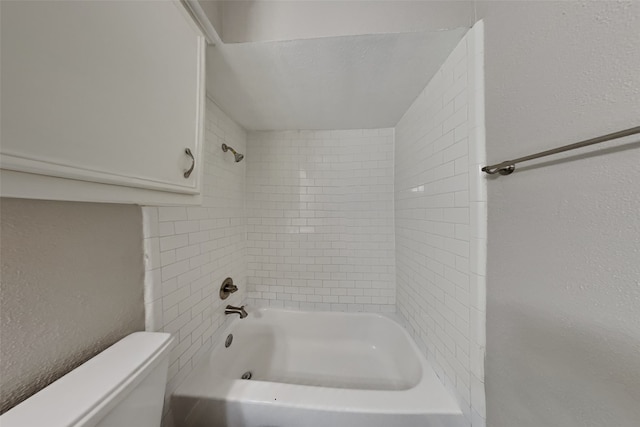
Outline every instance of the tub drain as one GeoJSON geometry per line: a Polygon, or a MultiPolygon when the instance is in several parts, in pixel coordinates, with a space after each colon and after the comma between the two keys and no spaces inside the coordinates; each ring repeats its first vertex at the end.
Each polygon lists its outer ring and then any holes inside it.
{"type": "Polygon", "coordinates": [[[247,371],[240,377],[244,380],[250,380],[252,377],[252,373],[251,371],[247,371]]]}

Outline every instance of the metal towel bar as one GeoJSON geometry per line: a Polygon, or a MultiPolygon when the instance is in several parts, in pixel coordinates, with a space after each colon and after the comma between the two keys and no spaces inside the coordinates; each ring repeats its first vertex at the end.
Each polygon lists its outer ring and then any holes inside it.
{"type": "Polygon", "coordinates": [[[497,173],[501,175],[510,175],[515,169],[515,164],[547,156],[571,150],[588,146],[599,143],[640,133],[640,126],[639,126],[583,141],[548,150],[511,160],[506,161],[496,164],[483,167],[481,170],[486,173],[492,175],[497,173]]]}

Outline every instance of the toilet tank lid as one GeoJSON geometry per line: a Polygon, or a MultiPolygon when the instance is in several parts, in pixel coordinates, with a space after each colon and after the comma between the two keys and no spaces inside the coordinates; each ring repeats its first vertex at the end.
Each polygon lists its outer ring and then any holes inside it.
{"type": "Polygon", "coordinates": [[[34,426],[65,427],[91,425],[103,417],[167,356],[172,342],[171,335],[166,333],[144,332],[136,332],[127,336],[10,410],[0,417],[0,427],[30,427],[34,426]]]}

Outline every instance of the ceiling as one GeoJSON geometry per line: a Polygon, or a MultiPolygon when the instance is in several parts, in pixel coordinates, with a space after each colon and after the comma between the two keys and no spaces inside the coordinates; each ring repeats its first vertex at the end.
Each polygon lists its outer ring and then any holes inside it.
{"type": "Polygon", "coordinates": [[[207,47],[207,91],[227,113],[248,130],[323,129],[350,129],[394,127],[413,101],[437,71],[446,58],[466,32],[467,28],[442,31],[360,35],[284,41],[221,44],[207,47]]]}

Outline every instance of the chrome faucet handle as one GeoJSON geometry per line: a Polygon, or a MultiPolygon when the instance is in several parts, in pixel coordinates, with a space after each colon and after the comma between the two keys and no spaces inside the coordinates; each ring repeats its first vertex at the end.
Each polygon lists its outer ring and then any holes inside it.
{"type": "Polygon", "coordinates": [[[227,283],[222,289],[226,290],[225,291],[233,293],[237,291],[238,289],[238,287],[229,283],[227,283]]]}
{"type": "Polygon", "coordinates": [[[237,291],[238,291],[238,287],[234,284],[232,278],[228,277],[223,281],[223,282],[220,288],[219,294],[221,299],[225,299],[229,297],[229,295],[237,291]]]}

